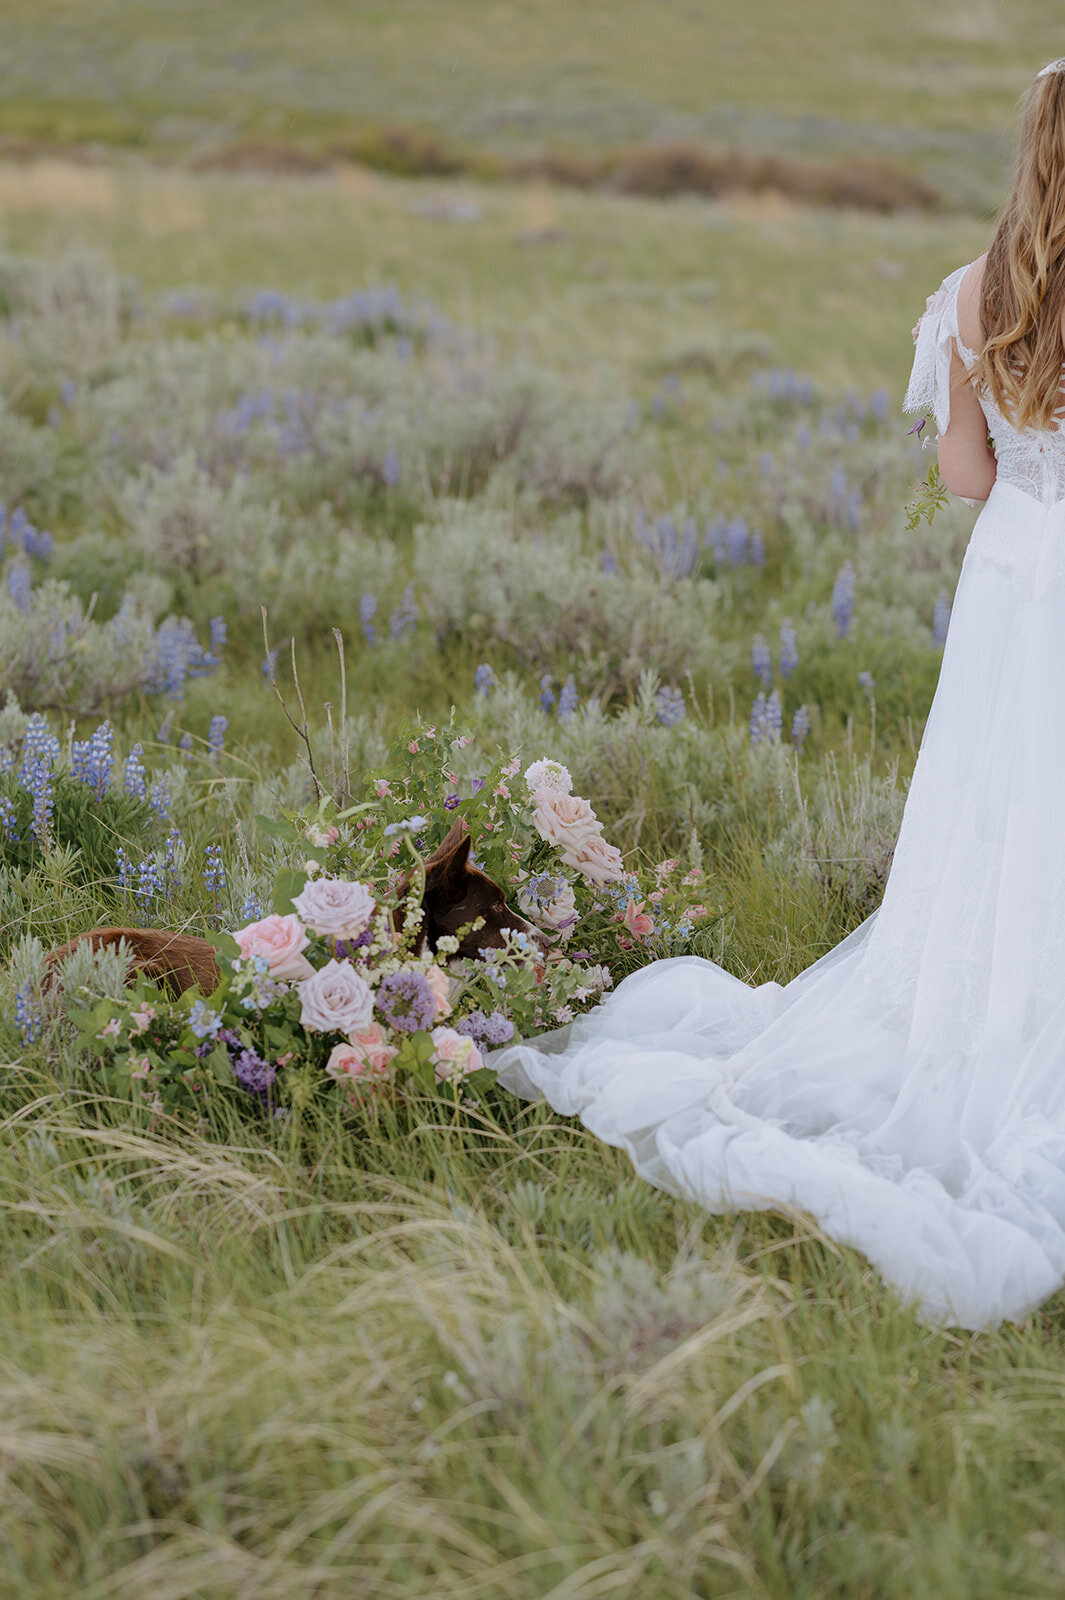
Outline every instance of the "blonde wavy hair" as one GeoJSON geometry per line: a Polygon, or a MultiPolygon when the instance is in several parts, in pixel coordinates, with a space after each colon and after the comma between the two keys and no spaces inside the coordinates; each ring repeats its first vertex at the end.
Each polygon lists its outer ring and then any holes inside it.
{"type": "Polygon", "coordinates": [[[1013,185],[987,255],[982,284],[980,312],[984,343],[969,377],[974,386],[988,388],[998,406],[1015,428],[1055,426],[1055,410],[1061,403],[1063,348],[1061,318],[1065,303],[1065,69],[1065,61],[1041,72],[1025,99],[1013,185]]]}

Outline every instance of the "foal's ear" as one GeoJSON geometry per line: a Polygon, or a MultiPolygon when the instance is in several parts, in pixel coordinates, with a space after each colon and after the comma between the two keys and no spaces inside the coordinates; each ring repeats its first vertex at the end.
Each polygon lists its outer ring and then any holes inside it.
{"type": "Polygon", "coordinates": [[[426,886],[435,889],[443,889],[459,883],[466,875],[471,839],[465,819],[458,817],[455,821],[445,838],[426,860],[426,886]]]}

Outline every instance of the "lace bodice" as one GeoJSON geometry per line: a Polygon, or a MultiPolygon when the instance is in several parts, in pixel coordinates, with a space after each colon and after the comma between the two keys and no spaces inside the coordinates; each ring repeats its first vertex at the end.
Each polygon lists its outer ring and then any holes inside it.
{"type": "MultiPolygon", "coordinates": [[[[968,264],[949,274],[937,291],[920,323],[911,375],[903,410],[933,414],[939,432],[945,432],[950,419],[950,369],[952,350],[955,346],[965,367],[971,369],[978,355],[960,340],[956,298],[968,264]]],[[[993,441],[997,462],[997,482],[1010,484],[1045,506],[1065,500],[1065,432],[1058,428],[1016,430],[1010,425],[986,389],[977,394],[993,441]]]]}

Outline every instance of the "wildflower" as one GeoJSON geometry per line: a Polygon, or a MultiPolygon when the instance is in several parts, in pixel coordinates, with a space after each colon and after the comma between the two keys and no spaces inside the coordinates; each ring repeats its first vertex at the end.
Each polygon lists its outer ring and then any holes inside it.
{"type": "Polygon", "coordinates": [[[20,563],[10,569],[8,577],[8,589],[9,595],[16,609],[22,613],[27,613],[31,606],[31,579],[29,569],[20,563]]]}
{"type": "Polygon", "coordinates": [[[160,819],[164,821],[169,819],[170,799],[169,781],[163,776],[153,784],[149,796],[149,802],[153,810],[160,819]]]}
{"type": "Polygon", "coordinates": [[[392,613],[390,621],[390,636],[394,639],[401,637],[416,625],[418,614],[414,599],[414,586],[411,582],[404,590],[398,606],[392,613]]]}
{"type": "Polygon", "coordinates": [[[212,717],[209,727],[208,736],[208,744],[212,752],[216,755],[220,754],[224,748],[225,736],[228,726],[228,719],[223,715],[218,714],[212,717]]]}
{"type": "Polygon", "coordinates": [[[449,793],[445,798],[444,803],[445,809],[449,811],[456,809],[461,802],[461,796],[457,793],[449,793]]]}
{"type": "Polygon", "coordinates": [[[781,735],[782,723],[782,705],[779,692],[774,690],[770,695],[766,704],[766,725],[767,735],[771,740],[778,741],[781,735]]]}
{"type": "Polygon", "coordinates": [[[376,641],[376,629],[373,620],[377,610],[377,599],[372,593],[366,592],[361,596],[359,608],[360,622],[366,643],[373,648],[376,641]]]}
{"type": "Polygon", "coordinates": [[[801,753],[806,738],[810,730],[810,715],[804,704],[798,708],[794,714],[792,721],[791,738],[796,751],[801,753]]]}
{"type": "MultiPolygon", "coordinates": [[[[484,1031],[487,1019],[482,1011],[476,1009],[455,1023],[455,1031],[465,1035],[475,1040],[480,1040],[484,1038],[484,1031]]],[[[502,1013],[493,1013],[498,1016],[502,1013]]]]}
{"type": "Polygon", "coordinates": [[[219,615],[210,619],[209,626],[209,649],[205,657],[205,665],[209,665],[212,669],[218,665],[220,661],[221,652],[227,640],[227,626],[223,617],[219,615]]]}
{"type": "Polygon", "coordinates": [[[196,999],[190,1013],[189,1026],[194,1036],[200,1039],[214,1038],[218,1035],[222,1021],[222,1013],[211,1011],[202,999],[196,999]]]}
{"type": "Polygon", "coordinates": [[[871,695],[876,686],[875,681],[872,676],[868,671],[864,670],[858,673],[858,683],[867,693],[871,695]]]}
{"type": "Polygon", "coordinates": [[[265,1099],[277,1078],[277,1065],[260,1058],[255,1051],[246,1048],[241,1050],[232,1064],[234,1078],[247,1092],[265,1099]]]}
{"type": "Polygon", "coordinates": [[[400,466],[397,453],[393,447],[389,446],[386,449],[382,464],[381,474],[383,483],[389,488],[393,488],[398,484],[400,477],[400,466]]]}
{"type": "Polygon", "coordinates": [[[24,759],[20,780],[22,787],[28,791],[34,801],[30,821],[30,830],[37,842],[43,844],[48,837],[53,815],[54,801],[53,791],[54,777],[51,767],[51,758],[35,754],[31,752],[24,759]]]}
{"type": "Polygon", "coordinates": [[[781,625],[780,632],[781,653],[780,660],[780,669],[782,677],[786,680],[790,679],[800,659],[797,651],[796,632],[795,628],[790,622],[786,622],[781,625]]]}
{"type": "Polygon", "coordinates": [[[143,1033],[157,1014],[156,1009],[147,1002],[142,1002],[140,1006],[131,1012],[130,1017],[132,1026],[131,1031],[133,1035],[143,1033]]]}
{"type": "Polygon", "coordinates": [[[414,1032],[428,1028],[436,1014],[436,1001],[429,983],[421,973],[403,970],[384,978],[378,988],[376,999],[377,1009],[392,1027],[402,1032],[414,1032]]]}
{"type": "Polygon", "coordinates": [[[138,865],[135,893],[146,913],[155,895],[162,892],[162,884],[155,858],[148,857],[138,865]]]}
{"type": "Polygon", "coordinates": [[[848,637],[855,604],[856,579],[853,565],[848,559],[837,573],[832,593],[831,603],[837,629],[837,633],[840,638],[848,637]]]}
{"type": "Polygon", "coordinates": [[[23,1046],[28,1047],[39,1041],[43,1033],[43,1023],[39,1004],[34,994],[31,982],[27,980],[16,992],[14,1008],[14,1024],[23,1046]]]}
{"type": "Polygon", "coordinates": [[[208,892],[217,895],[226,886],[226,873],[222,858],[221,845],[214,843],[207,846],[205,852],[205,863],[203,871],[204,885],[208,892]]]}
{"type": "Polygon", "coordinates": [[[631,899],[627,903],[622,919],[627,930],[638,937],[646,937],[654,931],[654,919],[643,910],[644,902],[631,899]]]}
{"type": "Polygon", "coordinates": [[[566,720],[576,712],[578,704],[578,697],[573,676],[569,675],[559,693],[557,713],[559,720],[566,720]]]}
{"type": "Polygon", "coordinates": [[[572,793],[572,778],[568,770],[559,762],[551,758],[541,758],[526,769],[524,779],[530,794],[534,794],[539,789],[550,789],[560,793],[568,794],[572,793]]]}
{"type": "Polygon", "coordinates": [[[120,1021],[113,1016],[104,1026],[101,1032],[97,1037],[101,1040],[109,1038],[116,1039],[121,1036],[122,1031],[120,1021]]]}
{"type": "Polygon", "coordinates": [[[922,416],[908,431],[908,435],[915,435],[919,437],[925,427],[928,419],[922,416]]]}
{"type": "Polygon", "coordinates": [[[497,1047],[508,1042],[514,1035],[514,1025],[507,1016],[497,1009],[484,1019],[481,1035],[484,1043],[491,1047],[497,1047]]]}
{"type": "Polygon", "coordinates": [[[661,686],[657,693],[657,720],[659,724],[668,727],[676,726],[685,717],[685,708],[683,692],[674,686],[661,686]]]}
{"type": "Polygon", "coordinates": [[[141,759],[143,755],[143,744],[137,743],[132,748],[124,764],[124,789],[126,794],[138,799],[144,799],[146,795],[146,770],[141,759]]]}
{"type": "Polygon", "coordinates": [[[540,677],[540,690],[538,701],[540,707],[546,714],[555,703],[556,697],[551,687],[553,680],[551,674],[545,673],[540,677]]]}
{"type": "Polygon", "coordinates": [[[767,703],[765,693],[761,691],[752,706],[749,723],[750,742],[753,747],[759,744],[767,737],[766,717],[767,703]]]}
{"type": "Polygon", "coordinates": [[[498,684],[498,679],[491,665],[487,663],[482,663],[476,669],[474,679],[475,692],[479,693],[487,697],[498,684]]]}
{"type": "Polygon", "coordinates": [[[945,643],[949,623],[951,608],[950,598],[944,590],[936,598],[933,615],[933,640],[936,645],[942,647],[945,643]]]}
{"type": "Polygon", "coordinates": [[[116,885],[119,891],[130,891],[133,886],[133,879],[132,866],[124,848],[120,844],[116,850],[116,856],[117,874],[116,885]]]}
{"type": "Polygon", "coordinates": [[[0,827],[3,831],[5,838],[10,842],[18,842],[19,835],[16,829],[17,816],[14,804],[8,796],[0,796],[0,827]]]}
{"type": "MultiPolygon", "coordinates": [[[[418,833],[429,826],[429,819],[421,815],[415,815],[405,819],[386,825],[383,831],[386,838],[402,832],[411,833],[418,833]]],[[[480,786],[483,786],[483,779],[480,786]]]]}

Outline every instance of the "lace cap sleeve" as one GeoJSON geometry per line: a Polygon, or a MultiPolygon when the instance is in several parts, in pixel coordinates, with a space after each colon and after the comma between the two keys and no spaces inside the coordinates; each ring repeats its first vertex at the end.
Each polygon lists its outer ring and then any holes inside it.
{"type": "Polygon", "coordinates": [[[911,373],[902,410],[909,413],[932,413],[939,432],[946,432],[950,417],[950,368],[954,341],[958,338],[957,294],[961,279],[967,269],[967,264],[948,276],[937,291],[920,322],[911,373]]]}

